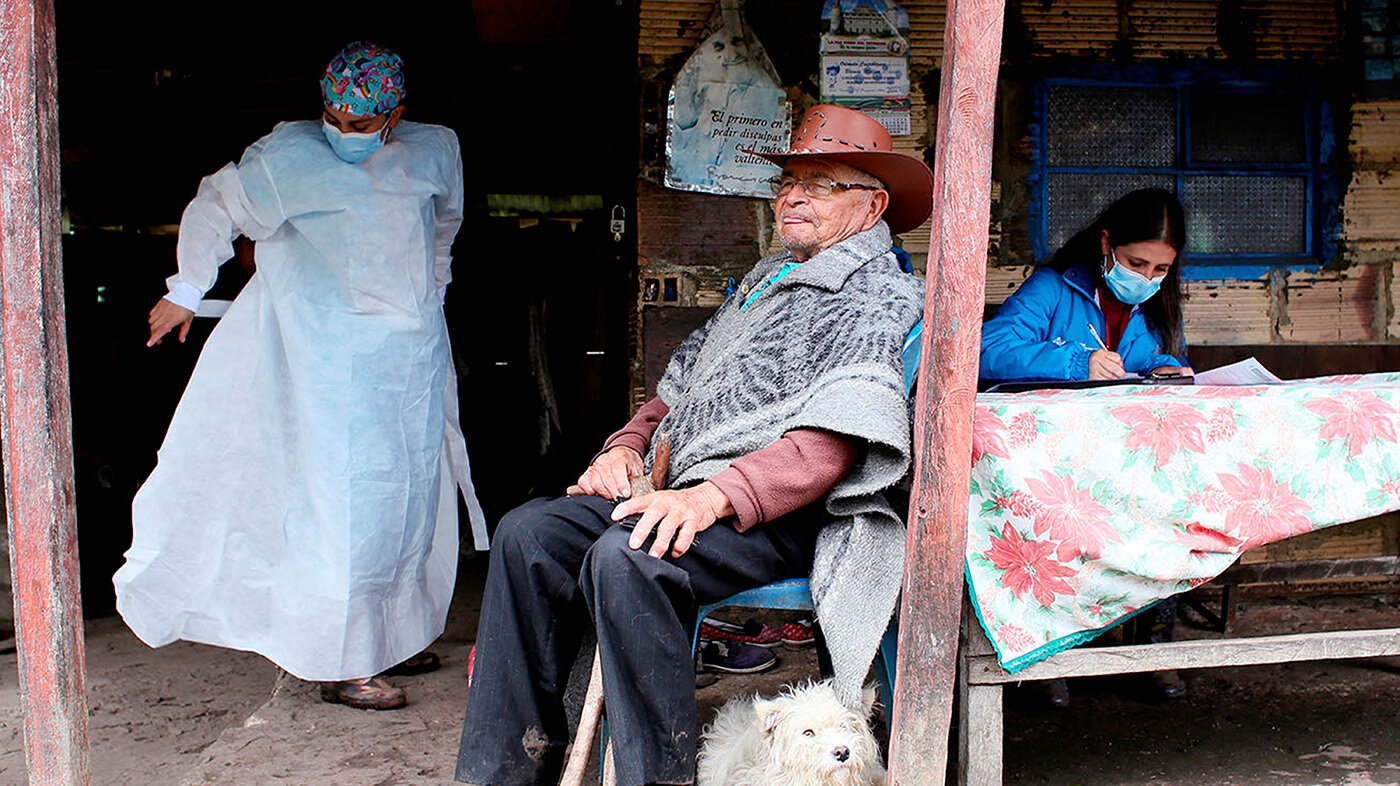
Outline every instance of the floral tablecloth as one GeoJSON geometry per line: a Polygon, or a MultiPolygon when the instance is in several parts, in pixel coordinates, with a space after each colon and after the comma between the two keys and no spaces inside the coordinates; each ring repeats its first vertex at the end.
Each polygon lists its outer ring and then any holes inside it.
{"type": "Polygon", "coordinates": [[[1269,386],[1120,386],[1088,389],[979,394],[975,409],[972,476],[966,568],[974,607],[1005,669],[1014,671],[1098,635],[1155,601],[1200,585],[1227,569],[1246,548],[1400,508],[1400,373],[1316,378],[1269,386]]]}

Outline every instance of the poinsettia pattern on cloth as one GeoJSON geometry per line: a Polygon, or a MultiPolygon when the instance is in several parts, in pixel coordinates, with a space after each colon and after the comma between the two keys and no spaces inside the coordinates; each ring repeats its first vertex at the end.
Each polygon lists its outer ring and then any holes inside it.
{"type": "Polygon", "coordinates": [[[1207,423],[1207,419],[1196,409],[1186,405],[1166,402],[1153,402],[1149,404],[1134,404],[1110,410],[1112,416],[1131,427],[1124,444],[1130,448],[1144,448],[1152,450],[1159,466],[1167,463],[1179,450],[1189,449],[1199,453],[1204,453],[1204,443],[1200,428],[1207,423]]]}
{"type": "Polygon", "coordinates": [[[1040,479],[1027,478],[1026,483],[1037,504],[1033,525],[1036,535],[1045,535],[1058,542],[1057,557],[1064,562],[1081,555],[1097,559],[1105,541],[1118,539],[1109,522],[1110,510],[1096,501],[1089,490],[1077,487],[1070,476],[1043,471],[1040,479]]]}
{"type": "Polygon", "coordinates": [[[1218,476],[1221,487],[1232,501],[1225,513],[1225,528],[1242,536],[1244,548],[1270,543],[1294,535],[1311,531],[1313,527],[1306,514],[1311,511],[1311,506],[1295,494],[1287,484],[1276,481],[1270,468],[1259,469],[1240,463],[1237,474],[1222,474],[1218,476]]]}
{"type": "Polygon", "coordinates": [[[1393,419],[1396,414],[1396,409],[1371,391],[1344,392],[1334,397],[1307,402],[1304,406],[1310,411],[1325,418],[1319,435],[1322,440],[1343,439],[1348,443],[1350,456],[1357,456],[1373,438],[1395,443],[1396,435],[1393,419]]]}
{"type": "Polygon", "coordinates": [[[1056,594],[1073,595],[1073,588],[1062,579],[1075,575],[1075,571],[1051,557],[1056,549],[1052,543],[1024,540],[1008,521],[1004,526],[1002,539],[992,538],[992,546],[984,555],[1003,571],[1005,584],[1019,600],[1028,591],[1043,607],[1052,605],[1056,594]]]}
{"type": "Polygon", "coordinates": [[[974,410],[974,416],[972,436],[972,451],[974,466],[984,453],[1003,458],[1008,458],[1008,450],[1005,440],[1007,425],[987,407],[977,406],[974,410]]]}
{"type": "Polygon", "coordinates": [[[1003,665],[1013,670],[1093,636],[1160,599],[1199,585],[1223,571],[1246,549],[1325,527],[1400,509],[1400,373],[1328,377],[1270,386],[1128,386],[978,395],[973,426],[974,461],[969,508],[967,570],[977,611],[1003,665]]]}

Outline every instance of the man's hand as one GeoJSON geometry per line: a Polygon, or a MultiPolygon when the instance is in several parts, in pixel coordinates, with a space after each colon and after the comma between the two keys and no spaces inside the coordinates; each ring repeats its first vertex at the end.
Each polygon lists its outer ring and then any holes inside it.
{"type": "Polygon", "coordinates": [[[576,485],[569,488],[566,493],[569,496],[586,495],[598,495],[610,500],[631,497],[631,478],[645,474],[641,455],[631,448],[620,445],[607,451],[597,458],[580,477],[576,485]]]}
{"type": "Polygon", "coordinates": [[[1100,349],[1094,351],[1090,356],[1088,362],[1088,380],[1108,380],[1121,379],[1126,376],[1121,356],[1106,349],[1100,349]]]}
{"type": "Polygon", "coordinates": [[[612,513],[612,520],[619,521],[638,512],[642,514],[629,539],[630,549],[640,549],[654,527],[657,535],[648,553],[653,557],[660,558],[669,551],[673,558],[680,557],[690,548],[697,534],[708,528],[719,519],[735,514],[730,501],[714,483],[707,481],[697,486],[677,491],[660,491],[619,504],[612,513]]]}
{"type": "Polygon", "coordinates": [[[150,335],[147,346],[150,347],[161,342],[162,338],[171,330],[179,326],[178,340],[182,343],[185,341],[195,315],[195,313],[162,297],[150,312],[148,320],[150,327],[150,335]]]}

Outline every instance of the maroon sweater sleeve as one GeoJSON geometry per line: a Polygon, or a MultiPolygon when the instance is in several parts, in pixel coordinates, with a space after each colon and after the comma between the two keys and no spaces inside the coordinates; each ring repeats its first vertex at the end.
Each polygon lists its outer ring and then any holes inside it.
{"type": "Polygon", "coordinates": [[[728,498],[737,515],[736,529],[742,532],[760,522],[772,520],[818,500],[854,467],[857,455],[856,445],[847,438],[831,432],[813,429],[795,429],[786,433],[774,444],[735,460],[730,467],[709,478],[728,498]]]}
{"type": "Polygon", "coordinates": [[[654,397],[639,409],[632,419],[621,429],[608,437],[602,448],[593,460],[614,447],[622,446],[631,448],[643,457],[647,455],[652,437],[660,422],[669,411],[669,407],[658,397],[654,397]]]}
{"type": "MultiPolygon", "coordinates": [[[[735,528],[742,532],[760,522],[774,519],[820,499],[855,465],[857,449],[849,439],[831,432],[814,429],[795,429],[786,433],[774,444],[740,458],[710,479],[729,500],[736,512],[735,528]]],[[[639,455],[646,456],[653,434],[670,408],[659,398],[653,398],[645,404],[623,428],[608,437],[598,455],[618,446],[633,448],[639,455]]]]}

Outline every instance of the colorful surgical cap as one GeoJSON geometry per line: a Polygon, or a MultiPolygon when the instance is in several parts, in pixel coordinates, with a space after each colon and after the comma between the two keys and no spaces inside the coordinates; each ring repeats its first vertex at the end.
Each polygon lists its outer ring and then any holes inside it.
{"type": "Polygon", "coordinates": [[[321,88],[325,106],[359,116],[373,116],[389,112],[401,103],[405,93],[402,59],[393,51],[373,43],[361,41],[349,44],[331,60],[321,79],[321,88]]]}

